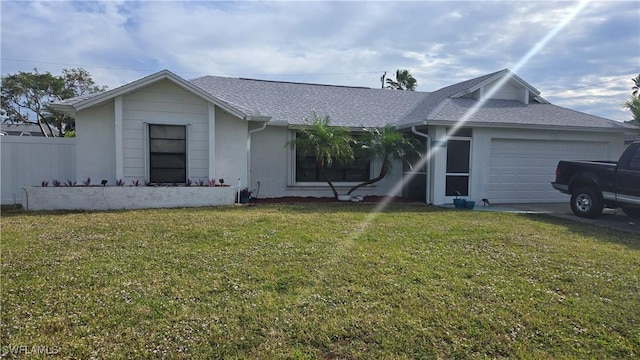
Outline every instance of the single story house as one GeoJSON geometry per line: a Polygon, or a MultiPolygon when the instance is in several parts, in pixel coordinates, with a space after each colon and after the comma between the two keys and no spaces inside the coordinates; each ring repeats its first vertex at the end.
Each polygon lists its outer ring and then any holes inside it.
{"type": "MultiPolygon", "coordinates": [[[[567,197],[549,186],[555,177],[555,165],[559,159],[594,159],[615,160],[623,152],[625,132],[630,130],[629,125],[550,104],[540,96],[540,92],[507,68],[431,92],[405,91],[207,76],[186,80],[166,69],[109,91],[60,101],[51,107],[76,118],[76,173],[79,178],[106,179],[112,184],[120,179],[126,182],[181,183],[191,180],[224,179],[225,183],[259,190],[259,198],[294,196],[328,197],[333,194],[319,176],[312,161],[287,144],[313,115],[330,116],[331,124],[350,127],[355,133],[365,127],[378,127],[390,124],[423,142],[430,150],[424,166],[409,167],[399,163],[382,182],[358,190],[354,195],[399,195],[435,204],[451,203],[457,193],[471,200],[489,199],[493,203],[550,202],[565,201],[567,197]]],[[[331,169],[338,189],[344,192],[360,180],[376,176],[380,166],[376,161],[331,169]]]]}

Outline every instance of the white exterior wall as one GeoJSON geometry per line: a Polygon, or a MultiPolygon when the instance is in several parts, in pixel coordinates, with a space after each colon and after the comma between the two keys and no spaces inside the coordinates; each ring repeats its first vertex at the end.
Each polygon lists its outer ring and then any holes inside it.
{"type": "Polygon", "coordinates": [[[22,198],[22,188],[30,186],[40,186],[42,181],[46,181],[52,186],[52,180],[58,180],[65,183],[67,179],[74,181],[76,177],[75,169],[76,165],[76,138],[51,138],[23,136],[0,136],[1,149],[1,205],[21,204],[22,198]]]}
{"type": "Polygon", "coordinates": [[[239,178],[242,187],[247,186],[247,138],[248,124],[247,122],[227,113],[216,107],[215,118],[216,125],[215,130],[215,179],[224,179],[225,183],[230,185],[237,186],[239,178]]]}
{"type": "Polygon", "coordinates": [[[76,179],[79,182],[89,177],[95,182],[99,183],[103,179],[108,180],[108,184],[115,184],[116,180],[115,167],[115,161],[114,102],[112,101],[104,105],[81,111],[76,115],[76,179]]]}
{"type": "Polygon", "coordinates": [[[235,187],[146,187],[92,186],[90,187],[27,187],[23,189],[22,205],[25,210],[103,210],[157,208],[186,207],[229,205],[233,204],[235,199],[235,187]]]}
{"type": "MultiPolygon", "coordinates": [[[[215,167],[213,174],[215,179],[223,178],[230,185],[236,185],[239,178],[246,184],[247,174],[246,159],[247,122],[229,114],[167,80],[165,80],[122,97],[122,173],[124,182],[128,185],[137,180],[143,183],[148,180],[148,124],[179,125],[187,125],[187,178],[193,181],[209,179],[209,127],[210,117],[215,122],[215,167]],[[209,108],[215,109],[214,117],[209,115],[209,108]]],[[[115,102],[111,101],[104,105],[81,111],[77,114],[77,153],[76,172],[78,181],[91,177],[97,181],[105,179],[111,184],[116,184],[116,151],[115,102]]]]}
{"type": "MultiPolygon", "coordinates": [[[[478,128],[473,130],[472,157],[472,175],[470,193],[471,197],[477,201],[488,196],[486,193],[489,186],[489,175],[488,171],[490,162],[491,144],[492,139],[513,139],[551,141],[560,141],[596,142],[604,143],[605,154],[603,159],[590,159],[593,160],[610,160],[617,161],[624,150],[624,133],[609,133],[566,131],[537,130],[531,129],[527,130],[507,129],[488,129],[478,128]]],[[[554,167],[549,174],[549,183],[555,179],[554,167]]],[[[558,155],[562,158],[562,153],[558,155]]]]}
{"type": "MultiPolygon", "coordinates": [[[[264,130],[252,134],[251,145],[251,160],[250,189],[257,189],[258,185],[257,182],[260,181],[260,188],[257,196],[261,198],[291,196],[287,190],[288,168],[288,155],[289,149],[284,147],[288,140],[288,134],[289,130],[284,126],[267,126],[264,130]]],[[[326,193],[321,196],[328,196],[326,193]]]]}
{"type": "Polygon", "coordinates": [[[432,186],[431,200],[434,205],[445,204],[446,166],[447,151],[446,144],[446,128],[443,126],[430,126],[428,130],[432,137],[432,154],[431,165],[432,169],[431,173],[431,188],[432,186]]]}
{"type": "MultiPolygon", "coordinates": [[[[258,197],[263,198],[289,196],[312,197],[332,197],[333,193],[327,184],[323,183],[315,185],[297,184],[292,183],[294,167],[293,149],[285,146],[290,139],[291,130],[282,126],[269,126],[264,130],[253,134],[251,145],[251,181],[250,186],[253,190],[258,188],[258,180],[261,184],[258,197]]],[[[390,195],[394,185],[398,184],[401,180],[402,172],[402,167],[400,163],[395,163],[391,172],[380,182],[374,185],[356,190],[352,195],[390,195]]],[[[372,164],[372,177],[378,176],[380,164],[372,164]]],[[[352,186],[337,186],[338,193],[346,193],[352,186]]],[[[397,195],[402,194],[399,186],[397,195]]]]}
{"type": "MultiPolygon", "coordinates": [[[[492,99],[513,100],[522,101],[522,95],[525,89],[521,88],[517,88],[508,82],[500,87],[491,97],[492,99]]],[[[486,85],[484,89],[484,94],[488,94],[489,92],[494,91],[494,89],[497,84],[497,82],[486,85]]]]}
{"type": "MultiPolygon", "coordinates": [[[[469,195],[467,199],[481,203],[481,198],[487,198],[487,192],[489,188],[491,143],[493,139],[509,139],[526,141],[537,140],[567,142],[571,141],[604,143],[605,153],[604,158],[595,160],[617,160],[624,150],[624,133],[617,133],[581,132],[573,130],[569,131],[555,130],[517,129],[474,128],[472,136],[470,166],[471,166],[469,195]]],[[[437,205],[452,202],[445,198],[446,147],[437,148],[433,162],[433,202],[437,205]]],[[[446,135],[444,126],[433,126],[428,129],[436,144],[444,139],[446,135]]],[[[550,182],[555,178],[555,173],[549,172],[550,182]]]]}
{"type": "Polygon", "coordinates": [[[147,124],[175,125],[187,125],[187,178],[193,180],[208,179],[208,103],[200,98],[181,88],[169,81],[165,80],[123,97],[123,172],[125,183],[129,183],[134,180],[148,180],[148,171],[147,167],[148,157],[148,145],[147,124]]]}

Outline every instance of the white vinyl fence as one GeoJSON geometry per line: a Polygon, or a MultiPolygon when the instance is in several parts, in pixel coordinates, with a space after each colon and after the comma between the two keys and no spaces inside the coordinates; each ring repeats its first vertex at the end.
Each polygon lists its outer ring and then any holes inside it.
{"type": "Polygon", "coordinates": [[[43,181],[47,181],[52,187],[52,180],[56,179],[64,182],[68,179],[76,181],[75,168],[76,159],[75,150],[75,138],[52,138],[21,136],[0,136],[1,170],[0,168],[1,205],[21,204],[22,188],[26,186],[40,186],[43,181]]]}

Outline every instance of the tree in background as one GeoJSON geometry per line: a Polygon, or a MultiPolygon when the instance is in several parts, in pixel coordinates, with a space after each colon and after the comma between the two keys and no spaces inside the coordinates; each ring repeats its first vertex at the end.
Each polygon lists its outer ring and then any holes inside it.
{"type": "Polygon", "coordinates": [[[624,107],[628,109],[631,113],[634,120],[639,127],[640,125],[640,73],[636,78],[632,79],[634,83],[632,94],[629,99],[624,103],[624,107]]]}
{"type": "Polygon", "coordinates": [[[346,194],[350,194],[359,188],[379,182],[388,174],[392,167],[393,161],[396,159],[405,160],[411,152],[420,156],[418,149],[418,142],[412,139],[406,137],[392,126],[387,126],[383,128],[364,129],[368,132],[357,144],[363,149],[369,160],[379,160],[381,164],[379,175],[374,178],[356,185],[351,188],[346,194]]]}
{"type": "Polygon", "coordinates": [[[300,129],[295,139],[287,143],[288,146],[295,146],[297,150],[309,154],[314,154],[316,165],[321,175],[330,187],[336,199],[338,198],[338,193],[333,184],[326,171],[332,165],[333,161],[337,161],[344,165],[354,159],[354,152],[352,146],[354,142],[349,129],[345,127],[334,126],[330,126],[330,117],[326,116],[322,118],[313,113],[313,121],[304,120],[309,126],[300,129]]]}
{"type": "Polygon", "coordinates": [[[632,88],[632,95],[635,96],[640,96],[640,74],[635,78],[631,80],[634,82],[634,86],[632,88]]]}
{"type": "Polygon", "coordinates": [[[73,69],[64,69],[61,76],[55,76],[48,72],[40,73],[35,67],[33,72],[20,72],[1,77],[2,87],[0,100],[2,121],[13,123],[37,123],[44,136],[55,136],[52,127],[58,128],[61,137],[74,128],[73,119],[63,114],[54,112],[48,105],[52,102],[103,91],[107,86],[97,86],[87,71],[81,68],[73,69]],[[35,116],[35,121],[31,120],[30,116],[35,116]]]}
{"type": "Polygon", "coordinates": [[[632,96],[625,102],[624,107],[626,108],[631,112],[634,122],[635,120],[636,125],[640,126],[640,97],[638,96],[632,96]]]}
{"type": "Polygon", "coordinates": [[[409,70],[403,69],[398,69],[396,72],[395,80],[391,79],[386,79],[387,84],[387,88],[399,90],[403,90],[414,91],[418,84],[416,79],[410,74],[409,70]]]}

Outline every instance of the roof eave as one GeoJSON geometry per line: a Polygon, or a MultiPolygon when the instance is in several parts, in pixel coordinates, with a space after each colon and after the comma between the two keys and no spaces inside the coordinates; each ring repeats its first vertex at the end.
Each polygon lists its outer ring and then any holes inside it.
{"type": "MultiPolygon", "coordinates": [[[[92,107],[109,101],[117,97],[131,93],[137,90],[151,85],[163,80],[168,80],[188,91],[219,107],[233,115],[245,120],[249,115],[221,100],[209,94],[200,88],[183,79],[177,75],[165,69],[112,90],[107,91],[98,95],[69,106],[78,111],[92,107]]],[[[66,105],[58,105],[62,107],[66,105]]]]}
{"type": "Polygon", "coordinates": [[[270,122],[272,118],[273,117],[261,115],[248,115],[250,116],[245,116],[245,120],[249,121],[264,122],[270,122]]]}
{"type": "MultiPolygon", "coordinates": [[[[506,123],[490,123],[469,121],[462,125],[466,127],[483,128],[498,128],[521,129],[556,130],[578,131],[595,132],[609,132],[613,133],[617,132],[622,133],[629,132],[629,129],[623,128],[592,127],[586,126],[554,125],[550,124],[528,124],[506,123]]],[[[458,124],[458,121],[444,120],[425,120],[422,125],[440,125],[449,126],[458,124]]]]}
{"type": "Polygon", "coordinates": [[[59,104],[51,103],[53,104],[49,104],[49,105],[53,110],[64,114],[69,116],[73,118],[75,118],[76,110],[72,105],[63,104],[59,104]]]}
{"type": "Polygon", "coordinates": [[[419,121],[414,121],[409,123],[405,123],[396,125],[396,128],[400,130],[404,129],[408,129],[415,126],[423,126],[431,124],[427,121],[425,120],[421,120],[419,121]]]}

